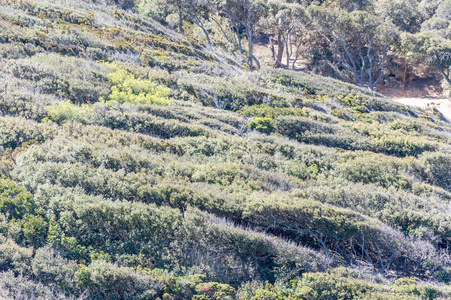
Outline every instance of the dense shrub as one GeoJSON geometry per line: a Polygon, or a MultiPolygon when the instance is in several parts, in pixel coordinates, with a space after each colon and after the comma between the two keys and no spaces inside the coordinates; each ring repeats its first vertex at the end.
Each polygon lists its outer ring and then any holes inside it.
{"type": "Polygon", "coordinates": [[[143,103],[163,105],[169,105],[169,100],[168,95],[170,90],[164,87],[147,80],[137,78],[132,74],[128,73],[124,70],[113,66],[113,72],[107,75],[108,77],[113,86],[112,86],[110,95],[105,99],[108,101],[115,101],[119,103],[125,103],[129,102],[134,103],[143,103]]]}
{"type": "Polygon", "coordinates": [[[103,298],[130,299],[136,298],[141,299],[152,299],[159,290],[159,287],[157,283],[153,281],[150,275],[143,273],[138,273],[128,268],[120,267],[104,261],[96,260],[91,263],[88,267],[84,266],[79,266],[75,278],[77,282],[81,287],[86,288],[91,291],[93,298],[99,297],[103,298]]]}
{"type": "Polygon", "coordinates": [[[253,119],[248,123],[248,125],[249,129],[258,131],[258,132],[270,134],[273,130],[273,123],[274,123],[273,119],[269,118],[262,118],[258,117],[253,119]]]}
{"type": "MultiPolygon", "coordinates": [[[[376,93],[329,78],[289,70],[264,68],[248,73],[238,50],[233,54],[211,47],[205,48],[193,39],[197,31],[184,11],[185,37],[143,14],[145,7],[156,8],[155,1],[29,1],[9,0],[0,2],[0,174],[0,223],[0,298],[11,299],[262,299],[448,299],[451,263],[450,172],[451,128],[435,111],[398,105],[376,93]],[[417,278],[391,279],[413,275],[417,278]]],[[[317,32],[310,27],[301,51],[324,58],[340,58],[340,54],[315,43],[314,51],[305,47],[317,32]]],[[[217,43],[219,26],[232,35],[222,12],[205,19],[206,29],[217,43]]],[[[425,25],[424,30],[443,30],[442,21],[425,25]]],[[[346,78],[346,72],[337,60],[334,72],[346,78]]],[[[346,4],[342,1],[318,4],[337,8],[346,4]]],[[[403,60],[394,51],[390,64],[403,60]]],[[[321,69],[328,64],[321,60],[315,68],[321,69]]],[[[258,40],[275,37],[269,33],[258,40]]],[[[310,68],[309,58],[301,63],[310,68]]],[[[438,7],[431,6],[430,17],[438,7]]],[[[163,14],[175,12],[168,8],[163,14]]]]}
{"type": "Polygon", "coordinates": [[[23,143],[35,141],[36,142],[44,142],[45,140],[53,138],[57,131],[56,127],[38,123],[20,118],[2,117],[0,119],[0,145],[4,148],[15,148],[20,147],[23,143]]]}
{"type": "Polygon", "coordinates": [[[57,290],[52,287],[49,287],[43,284],[32,280],[23,275],[14,275],[13,272],[4,272],[0,274],[0,295],[6,299],[12,299],[20,297],[20,299],[56,299],[60,300],[73,299],[75,298],[72,296],[66,296],[65,293],[57,290]]]}
{"type": "Polygon", "coordinates": [[[451,157],[448,155],[440,153],[426,153],[420,157],[420,162],[423,174],[422,174],[429,183],[440,186],[449,191],[451,191],[451,157]]]}
{"type": "Polygon", "coordinates": [[[29,264],[32,256],[33,248],[24,248],[19,246],[12,240],[1,236],[0,238],[1,242],[0,247],[0,268],[2,272],[13,270],[17,274],[26,274],[30,272],[30,268],[29,264]]]}
{"type": "Polygon", "coordinates": [[[299,247],[292,243],[273,237],[234,226],[225,220],[212,217],[197,210],[192,210],[185,213],[184,225],[188,234],[187,239],[191,248],[189,259],[203,263],[217,272],[216,267],[222,271],[218,273],[230,282],[237,283],[251,279],[272,280],[277,277],[287,279],[294,274],[299,274],[311,270],[323,270],[330,262],[323,256],[318,254],[307,248],[299,247]],[[238,266],[243,266],[240,273],[236,272],[238,266]],[[203,249],[199,252],[193,250],[203,249]]]}
{"type": "Polygon", "coordinates": [[[42,94],[52,94],[56,96],[69,99],[75,103],[90,103],[97,102],[100,97],[104,97],[108,94],[109,86],[106,76],[110,70],[110,68],[94,62],[80,58],[67,58],[63,56],[55,54],[48,55],[38,54],[30,58],[10,61],[6,69],[16,78],[26,80],[31,84],[42,94]]]}
{"type": "Polygon", "coordinates": [[[36,252],[32,261],[31,260],[32,274],[41,282],[47,286],[53,286],[55,285],[60,289],[64,291],[75,291],[75,285],[74,276],[77,269],[74,261],[69,261],[60,257],[60,256],[54,253],[53,249],[43,248],[39,248],[36,252]]]}

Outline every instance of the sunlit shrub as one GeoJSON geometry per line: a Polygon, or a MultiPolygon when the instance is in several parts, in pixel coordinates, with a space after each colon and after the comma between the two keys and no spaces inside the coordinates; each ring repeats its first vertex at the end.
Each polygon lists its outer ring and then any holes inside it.
{"type": "Polygon", "coordinates": [[[55,122],[59,124],[62,124],[68,121],[80,121],[84,119],[89,119],[94,117],[94,113],[92,107],[87,105],[78,106],[73,104],[71,101],[66,101],[62,102],[54,103],[50,108],[46,109],[50,120],[55,122]]]}
{"type": "Polygon", "coordinates": [[[274,127],[273,129],[274,120],[270,118],[266,118],[256,117],[258,118],[253,118],[248,124],[249,129],[258,131],[258,132],[270,134],[273,131],[274,127]]]}
{"type": "Polygon", "coordinates": [[[113,72],[108,75],[109,80],[113,84],[110,95],[105,99],[108,101],[116,101],[119,103],[143,103],[163,105],[169,105],[170,103],[168,95],[171,91],[167,88],[147,80],[138,78],[122,69],[113,66],[113,72]]]}

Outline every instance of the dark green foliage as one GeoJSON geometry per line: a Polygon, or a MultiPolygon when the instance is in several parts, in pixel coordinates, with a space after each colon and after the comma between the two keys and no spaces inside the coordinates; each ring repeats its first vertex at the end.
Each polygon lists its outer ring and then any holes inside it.
{"type": "Polygon", "coordinates": [[[250,121],[248,125],[249,129],[259,131],[257,132],[269,134],[274,130],[273,126],[274,120],[270,118],[265,118],[257,117],[250,121]]]}
{"type": "Polygon", "coordinates": [[[143,273],[138,273],[128,268],[120,267],[104,261],[96,260],[91,263],[88,267],[84,266],[79,266],[75,276],[78,285],[82,288],[86,288],[91,291],[93,298],[120,299],[153,299],[159,289],[158,284],[154,281],[150,275],[143,273]]]}
{"type": "MultiPolygon", "coordinates": [[[[376,93],[329,78],[286,70],[265,68],[251,73],[244,70],[238,52],[234,57],[215,48],[204,48],[191,38],[196,29],[187,29],[187,39],[141,13],[152,1],[0,1],[0,173],[0,298],[34,299],[254,299],[449,299],[451,222],[448,205],[451,200],[451,127],[433,111],[410,108],[396,104],[376,93]],[[415,276],[393,282],[389,277],[415,276]]],[[[208,24],[212,36],[217,25],[208,24]]],[[[343,0],[329,5],[343,7],[343,0]]]]}
{"type": "Polygon", "coordinates": [[[1,236],[0,253],[0,266],[2,272],[13,270],[18,273],[25,274],[30,273],[30,263],[32,256],[33,248],[25,248],[18,245],[12,240],[1,236]]]}
{"type": "Polygon", "coordinates": [[[440,186],[449,191],[451,191],[451,159],[449,155],[442,154],[438,153],[428,153],[421,156],[421,162],[424,167],[424,175],[427,181],[433,184],[440,186]]]}
{"type": "Polygon", "coordinates": [[[11,181],[4,179],[0,179],[0,209],[1,213],[5,215],[10,219],[21,219],[27,214],[33,213],[36,208],[35,204],[33,200],[32,195],[25,190],[19,187],[11,181]]]}

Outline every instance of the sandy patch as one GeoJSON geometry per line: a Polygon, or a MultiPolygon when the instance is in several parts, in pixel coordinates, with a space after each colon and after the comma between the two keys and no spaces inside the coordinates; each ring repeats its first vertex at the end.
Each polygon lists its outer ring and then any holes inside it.
{"type": "Polygon", "coordinates": [[[448,122],[451,122],[451,100],[447,99],[442,99],[420,98],[393,98],[393,100],[397,102],[405,105],[409,105],[418,107],[429,108],[434,108],[434,107],[446,118],[448,122]]]}

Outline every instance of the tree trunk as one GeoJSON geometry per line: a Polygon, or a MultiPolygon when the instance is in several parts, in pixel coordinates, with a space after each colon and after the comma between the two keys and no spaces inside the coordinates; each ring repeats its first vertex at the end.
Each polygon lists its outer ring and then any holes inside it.
{"type": "Polygon", "coordinates": [[[243,50],[242,45],[241,34],[240,36],[239,31],[237,32],[236,33],[238,41],[238,48],[240,52],[240,54],[243,54],[243,50]]]}
{"type": "Polygon", "coordinates": [[[451,82],[450,73],[448,69],[446,73],[443,66],[442,68],[441,66],[440,70],[445,79],[451,87],[451,82]]]}
{"type": "Polygon", "coordinates": [[[212,43],[210,39],[209,35],[203,24],[203,22],[200,22],[200,23],[199,27],[201,28],[205,35],[207,39],[207,41],[210,47],[212,47],[212,43]]]}
{"type": "Polygon", "coordinates": [[[181,34],[184,34],[183,27],[183,19],[182,10],[180,6],[179,8],[179,30],[181,34]]]}
{"type": "Polygon", "coordinates": [[[270,48],[272,55],[272,59],[274,60],[276,59],[275,54],[275,53],[274,43],[271,37],[270,39],[270,48]]]}
{"type": "Polygon", "coordinates": [[[292,66],[292,69],[295,70],[295,66],[297,61],[299,57],[299,50],[301,46],[302,42],[302,38],[300,38],[300,40],[298,44],[296,46],[296,52],[292,66]]]}
{"type": "Polygon", "coordinates": [[[291,56],[290,52],[289,37],[288,35],[286,39],[285,39],[286,55],[286,63],[287,65],[286,66],[288,70],[290,67],[290,60],[291,56]]]}
{"type": "MultiPolygon", "coordinates": [[[[219,28],[226,40],[229,45],[229,47],[231,47],[231,43],[232,44],[229,38],[223,28],[219,21],[212,17],[210,18],[217,24],[219,28]]],[[[234,50],[233,53],[235,52],[234,50]]]]}
{"type": "Polygon", "coordinates": [[[248,60],[249,68],[252,73],[253,70],[253,62],[254,58],[253,51],[253,30],[252,25],[253,25],[250,20],[249,11],[247,11],[247,17],[245,18],[245,22],[244,24],[248,41],[248,60]]]}
{"type": "Polygon", "coordinates": [[[282,58],[283,56],[284,48],[284,44],[283,44],[280,32],[278,32],[277,43],[278,47],[278,51],[276,60],[275,65],[274,67],[278,68],[282,66],[281,63],[282,58]]]}
{"type": "Polygon", "coordinates": [[[404,91],[406,89],[407,73],[407,60],[408,59],[404,58],[404,66],[403,81],[403,87],[404,91]]]}
{"type": "Polygon", "coordinates": [[[261,65],[259,61],[255,56],[255,55],[252,54],[252,58],[255,62],[257,64],[257,68],[260,69],[261,69],[261,65]]]}
{"type": "Polygon", "coordinates": [[[248,62],[251,73],[253,70],[253,43],[252,38],[249,34],[248,37],[248,62]]]}
{"type": "Polygon", "coordinates": [[[187,10],[186,12],[187,14],[197,26],[199,26],[205,35],[208,43],[210,47],[212,47],[212,43],[210,39],[209,34],[205,27],[203,22],[200,16],[197,14],[196,9],[192,4],[191,6],[191,10],[187,10]]]}

